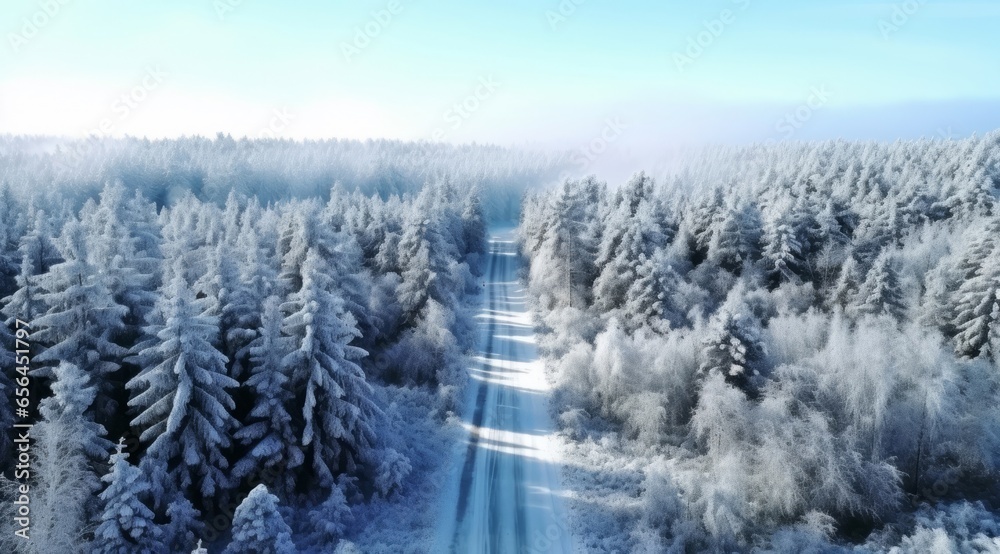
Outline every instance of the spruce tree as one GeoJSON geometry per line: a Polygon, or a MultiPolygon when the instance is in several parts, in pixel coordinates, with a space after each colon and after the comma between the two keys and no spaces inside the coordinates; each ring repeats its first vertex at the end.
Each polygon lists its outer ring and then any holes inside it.
{"type": "Polygon", "coordinates": [[[283,334],[291,339],[291,351],[284,360],[289,372],[294,398],[292,405],[302,410],[295,417],[295,428],[301,439],[307,465],[317,486],[328,491],[332,487],[336,476],[343,472],[356,473],[358,463],[367,459],[375,441],[374,419],[381,414],[373,399],[373,392],[356,360],[366,355],[365,351],[350,344],[359,333],[352,316],[344,309],[342,300],[332,292],[333,280],[326,270],[323,258],[310,248],[301,267],[301,289],[280,307],[286,315],[282,328],[283,334]]]}
{"type": "Polygon", "coordinates": [[[265,553],[274,554],[293,554],[297,552],[291,538],[291,530],[278,511],[278,499],[268,491],[264,484],[255,487],[236,509],[232,526],[232,539],[223,554],[265,553]]]}
{"type": "Polygon", "coordinates": [[[147,503],[151,488],[146,477],[139,468],[127,462],[128,454],[123,451],[124,443],[120,442],[110,461],[111,471],[102,479],[108,485],[99,497],[102,502],[102,512],[99,525],[95,531],[96,554],[129,554],[134,553],[157,554],[165,551],[162,541],[162,530],[154,521],[154,514],[147,503]]]}
{"type": "Polygon", "coordinates": [[[164,461],[173,484],[181,491],[193,490],[195,498],[208,499],[225,492],[229,486],[228,463],[223,451],[229,446],[237,424],[230,412],[235,406],[229,391],[239,384],[226,374],[226,357],[213,346],[219,332],[217,319],[204,314],[204,302],[196,299],[185,281],[182,267],[176,267],[172,279],[164,288],[157,312],[163,320],[148,326],[146,332],[148,338],[134,347],[132,362],[144,369],[126,385],[134,394],[129,403],[138,413],[131,425],[141,430],[140,438],[150,446],[146,455],[164,461]]]}
{"type": "Polygon", "coordinates": [[[876,260],[859,291],[856,306],[856,313],[872,315],[888,315],[901,322],[905,314],[906,308],[899,279],[890,253],[884,252],[876,260]]]}
{"type": "Polygon", "coordinates": [[[248,345],[250,375],[243,386],[249,391],[252,405],[242,428],[235,434],[235,438],[247,449],[247,453],[233,465],[233,478],[242,479],[261,472],[279,470],[282,475],[282,493],[292,493],[292,470],[303,464],[303,456],[292,426],[293,418],[289,411],[292,395],[289,385],[289,367],[282,362],[290,349],[289,339],[280,333],[283,320],[278,297],[271,297],[264,304],[263,320],[259,336],[248,345]]]}

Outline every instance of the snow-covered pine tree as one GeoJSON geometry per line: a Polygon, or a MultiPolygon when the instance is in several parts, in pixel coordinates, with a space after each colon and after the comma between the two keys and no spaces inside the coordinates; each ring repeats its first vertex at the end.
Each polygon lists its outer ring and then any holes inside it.
{"type": "Polygon", "coordinates": [[[271,296],[264,304],[261,328],[257,337],[248,345],[250,376],[243,385],[249,392],[252,399],[252,406],[242,427],[234,436],[247,450],[246,454],[233,464],[233,479],[240,480],[263,471],[281,470],[279,493],[293,493],[292,471],[303,464],[303,454],[292,426],[293,417],[288,412],[292,395],[289,385],[288,367],[282,361],[289,351],[289,340],[280,333],[283,319],[278,298],[271,296]]]}
{"type": "Polygon", "coordinates": [[[354,238],[343,232],[337,232],[323,224],[319,209],[315,202],[298,202],[288,206],[283,214],[278,250],[281,261],[279,278],[283,287],[290,293],[300,290],[302,270],[308,251],[314,250],[324,259],[331,275],[337,275],[333,289],[344,303],[344,308],[353,315],[360,329],[371,332],[372,326],[365,307],[369,292],[369,279],[364,276],[361,250],[354,238]]]}
{"type": "Polygon", "coordinates": [[[409,325],[415,324],[428,300],[432,298],[449,306],[455,291],[449,287],[448,279],[450,260],[457,260],[457,253],[447,241],[441,228],[440,216],[442,209],[429,189],[425,189],[415,203],[409,207],[403,232],[398,245],[399,261],[402,271],[402,282],[397,290],[398,299],[403,311],[404,321],[409,325]]]}
{"type": "Polygon", "coordinates": [[[154,521],[154,513],[147,504],[151,488],[146,477],[139,467],[131,465],[127,460],[128,454],[123,451],[124,443],[120,442],[115,453],[110,458],[110,472],[102,478],[107,485],[99,497],[103,508],[99,524],[94,533],[95,545],[94,554],[158,554],[166,551],[162,541],[162,530],[154,521]]]}
{"type": "Polygon", "coordinates": [[[723,211],[717,225],[713,225],[712,236],[709,246],[708,260],[715,265],[732,273],[739,275],[745,265],[754,261],[760,254],[760,242],[763,224],[760,217],[759,210],[754,203],[745,202],[739,206],[731,205],[723,211]]]}
{"type": "Polygon", "coordinates": [[[39,210],[35,210],[26,217],[29,225],[19,242],[18,251],[20,258],[20,269],[15,279],[17,288],[11,296],[2,300],[5,304],[2,313],[6,316],[8,325],[16,318],[26,321],[33,321],[47,309],[41,298],[42,291],[38,284],[39,276],[48,272],[52,265],[60,261],[56,247],[52,242],[52,233],[46,212],[39,210]]]}
{"type": "Polygon", "coordinates": [[[147,313],[151,310],[156,300],[155,290],[159,282],[160,263],[158,248],[149,243],[156,238],[156,229],[150,227],[147,220],[151,217],[148,206],[144,206],[140,198],[129,199],[122,183],[107,184],[100,194],[100,203],[87,202],[81,210],[81,224],[86,233],[87,253],[90,264],[101,268],[98,278],[108,290],[117,303],[127,308],[127,313],[123,320],[123,329],[118,331],[118,336],[124,337],[126,344],[138,338],[147,313]]]}
{"type": "Polygon", "coordinates": [[[165,499],[156,497],[154,489],[154,503],[158,502],[166,505],[166,514],[169,521],[163,525],[164,541],[167,545],[168,552],[184,552],[196,545],[201,543],[200,537],[204,535],[205,526],[200,520],[201,512],[195,508],[191,501],[176,493],[172,494],[173,498],[168,503],[165,499]]]}
{"type": "Polygon", "coordinates": [[[249,344],[258,336],[263,312],[265,299],[277,292],[278,285],[276,265],[261,244],[259,235],[252,227],[244,226],[236,244],[237,251],[242,254],[239,263],[238,273],[235,280],[227,280],[227,287],[234,287],[227,295],[227,302],[222,305],[221,322],[220,326],[223,332],[222,341],[227,356],[231,364],[231,376],[238,379],[243,379],[250,354],[248,350],[249,344]]]}
{"type": "Polygon", "coordinates": [[[590,289],[595,273],[593,261],[593,244],[588,244],[583,234],[585,230],[584,207],[581,203],[579,182],[566,181],[544,210],[542,217],[546,218],[542,239],[534,259],[538,269],[532,268],[531,281],[538,290],[544,291],[547,306],[572,306],[578,308],[585,308],[590,302],[590,289]]]}
{"type": "Polygon", "coordinates": [[[633,332],[644,325],[661,332],[668,330],[672,324],[678,323],[681,315],[671,301],[671,296],[681,279],[669,264],[663,251],[658,249],[651,258],[641,254],[636,269],[637,278],[633,281],[626,292],[624,308],[621,312],[621,317],[624,327],[633,332]]]}
{"type": "MultiPolygon", "coordinates": [[[[293,413],[295,430],[299,434],[314,486],[326,491],[333,487],[336,476],[343,472],[354,474],[357,470],[357,464],[367,459],[375,442],[374,419],[382,413],[373,400],[373,392],[356,360],[366,355],[366,351],[349,345],[359,334],[352,315],[344,310],[342,300],[333,293],[333,280],[327,272],[324,260],[316,251],[309,249],[301,268],[300,287],[281,308],[286,315],[283,324],[283,334],[291,339],[291,351],[284,360],[291,378],[290,386],[294,393],[293,406],[301,407],[301,413],[293,413]]],[[[299,484],[310,482],[303,478],[299,484]]]]}
{"type": "Polygon", "coordinates": [[[97,395],[97,389],[91,382],[89,375],[76,365],[62,361],[53,371],[52,396],[44,399],[38,407],[43,420],[37,424],[32,433],[34,437],[32,468],[36,481],[32,487],[31,503],[32,527],[32,542],[38,552],[79,552],[83,546],[89,518],[95,507],[96,499],[95,495],[101,488],[100,479],[112,445],[105,437],[104,427],[94,422],[88,412],[97,395]]]}
{"type": "Polygon", "coordinates": [[[765,356],[763,344],[754,322],[744,314],[735,314],[727,309],[723,309],[714,316],[710,325],[709,334],[703,341],[702,358],[699,371],[704,374],[720,373],[727,382],[747,392],[750,380],[761,373],[765,356]]]}
{"type": "Polygon", "coordinates": [[[715,214],[719,213],[723,208],[725,200],[721,187],[716,187],[709,193],[704,194],[698,203],[690,205],[685,218],[692,242],[693,261],[696,265],[705,259],[708,255],[713,233],[712,223],[715,218],[715,214]]]}
{"type": "Polygon", "coordinates": [[[877,259],[868,273],[864,282],[860,288],[854,308],[854,313],[865,315],[888,315],[901,322],[906,312],[906,306],[898,274],[895,268],[891,252],[885,250],[877,259]]]}
{"type": "Polygon", "coordinates": [[[232,539],[223,554],[265,553],[272,554],[293,554],[297,552],[291,538],[291,530],[278,511],[278,498],[268,492],[266,485],[261,484],[252,490],[235,511],[232,529],[232,539]]]}
{"type": "Polygon", "coordinates": [[[311,530],[310,542],[320,547],[331,547],[344,537],[349,525],[355,520],[344,491],[345,485],[350,481],[342,479],[339,484],[332,489],[328,497],[309,512],[308,519],[311,530]]]}
{"type": "Polygon", "coordinates": [[[16,289],[15,277],[18,272],[19,263],[21,256],[17,251],[19,239],[24,233],[25,220],[23,205],[15,199],[8,183],[4,181],[0,186],[0,297],[6,297],[13,293],[16,289]]]}
{"type": "Polygon", "coordinates": [[[837,281],[829,291],[829,295],[827,298],[827,307],[832,310],[838,308],[842,310],[846,310],[852,306],[863,281],[864,276],[858,263],[849,253],[847,257],[840,269],[840,276],[837,277],[837,281]]]}
{"type": "Polygon", "coordinates": [[[961,282],[954,296],[955,314],[954,322],[957,332],[955,339],[955,354],[963,357],[972,358],[979,356],[989,340],[991,329],[1000,326],[1000,320],[995,319],[993,310],[1000,287],[1000,246],[997,249],[982,259],[973,276],[961,282]]]}
{"type": "Polygon", "coordinates": [[[224,450],[229,447],[237,423],[230,412],[235,406],[229,391],[239,384],[226,374],[226,357],[212,345],[219,333],[217,319],[203,314],[203,302],[197,300],[183,277],[183,268],[175,266],[172,279],[164,288],[157,312],[164,320],[147,326],[147,338],[133,348],[133,363],[144,369],[126,384],[133,396],[129,403],[138,413],[131,425],[141,430],[140,439],[149,445],[146,456],[161,460],[166,464],[173,488],[193,494],[190,498],[204,500],[224,495],[229,486],[228,465],[224,450]]]}
{"type": "MultiPolygon", "coordinates": [[[[46,422],[56,422],[71,427],[79,449],[91,462],[91,466],[94,471],[105,463],[113,444],[105,438],[106,432],[104,426],[94,421],[90,411],[97,398],[98,392],[89,374],[71,362],[63,361],[53,369],[54,379],[51,386],[53,395],[40,402],[39,411],[46,422]]],[[[98,473],[91,484],[96,491],[100,488],[98,473]]],[[[81,479],[88,478],[84,474],[81,479]]]]}
{"type": "Polygon", "coordinates": [[[802,282],[802,274],[805,264],[801,244],[794,229],[786,222],[783,216],[766,226],[765,244],[763,256],[764,271],[770,288],[777,288],[780,284],[788,282],[797,284],[802,282]]]}
{"type": "Polygon", "coordinates": [[[657,246],[666,243],[660,219],[654,214],[658,204],[651,201],[639,202],[634,214],[627,218],[609,218],[608,225],[613,225],[621,229],[612,255],[608,258],[603,257],[604,252],[612,248],[604,243],[601,248],[602,256],[598,260],[600,273],[594,283],[594,306],[604,314],[623,307],[627,290],[638,277],[636,264],[642,255],[651,259],[657,246]]]}
{"type": "Polygon", "coordinates": [[[88,258],[85,231],[77,220],[71,220],[65,224],[57,245],[64,259],[38,278],[39,285],[44,292],[40,296],[47,308],[45,314],[37,318],[32,338],[47,349],[33,358],[38,362],[57,364],[64,361],[74,364],[92,376],[94,384],[98,387],[98,396],[92,409],[102,416],[110,416],[117,411],[118,385],[112,380],[112,374],[118,370],[128,351],[111,340],[124,328],[124,318],[128,310],[114,299],[101,274],[101,269],[91,263],[88,258]]]}
{"type": "MultiPolygon", "coordinates": [[[[487,223],[481,201],[482,196],[480,187],[474,187],[466,193],[462,206],[461,220],[463,225],[463,234],[462,238],[463,250],[466,255],[485,253],[488,248],[487,223]]],[[[473,270],[480,271],[478,266],[473,270]]]]}

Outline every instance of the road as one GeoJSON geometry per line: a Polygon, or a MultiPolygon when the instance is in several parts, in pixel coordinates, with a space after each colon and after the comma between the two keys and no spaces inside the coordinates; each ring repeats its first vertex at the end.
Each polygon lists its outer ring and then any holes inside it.
{"type": "Polygon", "coordinates": [[[512,239],[512,231],[493,233],[486,274],[484,306],[478,316],[480,351],[469,371],[471,378],[464,421],[467,431],[467,443],[456,451],[454,478],[444,498],[436,552],[469,553],[531,553],[572,552],[571,540],[562,503],[559,464],[551,420],[548,413],[548,388],[542,366],[537,357],[533,332],[523,289],[517,278],[518,259],[512,239]]]}

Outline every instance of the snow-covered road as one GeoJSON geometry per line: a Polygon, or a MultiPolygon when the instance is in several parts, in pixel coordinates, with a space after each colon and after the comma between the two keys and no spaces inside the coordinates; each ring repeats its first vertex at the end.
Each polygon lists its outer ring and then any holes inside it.
{"type": "Polygon", "coordinates": [[[471,380],[465,420],[468,442],[456,455],[454,480],[444,498],[436,552],[471,553],[531,553],[570,552],[572,544],[562,504],[559,464],[551,420],[548,414],[548,388],[541,364],[537,358],[533,332],[523,290],[517,278],[517,259],[511,231],[495,233],[492,237],[485,284],[486,297],[482,311],[478,314],[480,351],[470,372],[471,380]]]}

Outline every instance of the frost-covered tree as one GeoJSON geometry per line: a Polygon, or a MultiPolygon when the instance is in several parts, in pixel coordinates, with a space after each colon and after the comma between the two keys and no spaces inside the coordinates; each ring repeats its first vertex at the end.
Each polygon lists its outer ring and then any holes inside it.
{"type": "Polygon", "coordinates": [[[86,233],[78,221],[72,220],[65,224],[57,246],[64,261],[53,266],[49,272],[39,277],[38,283],[44,292],[40,296],[48,310],[34,322],[33,339],[46,347],[45,351],[35,356],[35,361],[55,364],[63,361],[71,363],[92,375],[93,381],[98,388],[98,397],[93,408],[98,415],[107,416],[117,411],[117,385],[111,377],[119,368],[127,350],[112,340],[123,328],[127,309],[116,301],[104,280],[101,268],[91,262],[87,252],[86,233]]]}
{"type": "Polygon", "coordinates": [[[991,333],[996,333],[993,329],[1000,326],[1000,320],[996,319],[993,307],[1000,289],[1000,248],[983,259],[971,277],[961,282],[954,298],[955,308],[954,324],[957,331],[955,338],[955,351],[957,355],[972,358],[978,356],[988,343],[991,333]]]}
{"type": "Polygon", "coordinates": [[[672,323],[676,324],[683,316],[674,304],[673,295],[681,279],[667,261],[662,251],[658,251],[653,257],[648,258],[641,254],[635,269],[637,277],[626,291],[624,308],[621,312],[621,317],[626,327],[633,331],[645,325],[655,329],[666,330],[672,323]]]}
{"type": "Polygon", "coordinates": [[[656,203],[640,201],[633,215],[616,220],[613,216],[609,219],[609,225],[614,224],[624,226],[616,242],[612,248],[613,235],[607,233],[601,247],[601,254],[597,261],[600,272],[594,283],[594,304],[597,309],[606,312],[624,307],[627,290],[639,277],[637,270],[637,262],[643,257],[652,258],[657,247],[666,243],[662,222],[656,217],[656,203]]]}
{"type": "Polygon", "coordinates": [[[720,212],[720,216],[713,226],[711,240],[709,246],[709,261],[721,268],[739,275],[745,265],[752,263],[759,257],[763,223],[756,205],[748,202],[740,206],[730,206],[724,212],[720,212]]]}
{"type": "Polygon", "coordinates": [[[333,279],[327,272],[324,261],[317,252],[310,249],[301,267],[301,288],[280,307],[285,314],[282,329],[284,335],[290,338],[291,350],[284,358],[294,396],[292,405],[302,411],[293,414],[296,433],[300,435],[307,466],[316,485],[327,490],[332,487],[336,476],[343,472],[356,473],[358,464],[369,458],[375,440],[374,419],[381,414],[373,399],[373,392],[356,361],[367,353],[349,343],[359,334],[352,315],[344,310],[343,301],[333,293],[333,279]]]}
{"type": "Polygon", "coordinates": [[[710,327],[710,334],[703,340],[702,360],[699,371],[706,374],[721,374],[727,382],[744,389],[748,387],[750,380],[762,373],[765,353],[758,331],[754,322],[745,315],[724,310],[714,317],[710,327]]]}
{"type": "Polygon", "coordinates": [[[313,544],[327,548],[331,547],[344,537],[349,525],[355,520],[346,496],[344,492],[344,487],[348,481],[344,480],[332,489],[328,497],[308,513],[309,524],[312,529],[311,538],[313,544]]]}
{"type": "Polygon", "coordinates": [[[885,252],[878,257],[870,270],[858,292],[857,300],[854,311],[859,314],[876,315],[888,315],[898,320],[902,320],[906,312],[906,305],[904,300],[902,287],[890,252],[885,252]]]}
{"type": "Polygon", "coordinates": [[[184,279],[182,269],[177,268],[171,281],[164,287],[162,299],[157,310],[163,320],[147,327],[145,340],[134,347],[133,362],[144,369],[126,385],[134,394],[129,404],[138,412],[131,425],[140,430],[142,441],[149,445],[146,456],[165,461],[173,485],[182,491],[192,490],[198,499],[215,498],[229,488],[228,463],[224,452],[229,446],[237,424],[230,411],[235,407],[230,391],[239,384],[226,374],[226,357],[212,345],[219,332],[217,319],[204,314],[203,302],[196,299],[184,279]]]}
{"type": "Polygon", "coordinates": [[[250,376],[243,385],[249,392],[252,399],[252,406],[242,427],[234,436],[247,450],[246,454],[233,465],[233,478],[243,479],[260,472],[279,469],[283,472],[282,492],[292,492],[291,471],[303,464],[303,455],[292,427],[293,417],[289,412],[292,392],[289,388],[289,367],[282,362],[289,351],[289,340],[281,334],[283,319],[278,298],[272,296],[264,304],[260,335],[249,344],[250,376]]]}
{"type": "Polygon", "coordinates": [[[7,318],[8,323],[15,319],[26,321],[33,321],[45,312],[46,307],[41,297],[42,291],[38,284],[39,276],[48,272],[52,266],[60,261],[57,249],[52,241],[53,233],[46,213],[42,210],[36,210],[28,216],[29,226],[19,242],[18,251],[20,258],[20,270],[16,277],[16,291],[8,298],[4,299],[5,304],[2,311],[7,318]]]}
{"type": "Polygon", "coordinates": [[[252,490],[235,511],[232,529],[232,540],[224,552],[228,554],[256,553],[293,554],[297,552],[291,538],[291,530],[278,511],[278,498],[268,492],[265,485],[261,484],[252,490]]]}
{"type": "Polygon", "coordinates": [[[765,273],[770,287],[775,288],[783,282],[800,283],[802,279],[802,273],[804,269],[804,262],[801,243],[794,229],[784,219],[784,217],[770,223],[766,228],[764,243],[763,261],[765,273]]]}
{"type": "Polygon", "coordinates": [[[97,388],[92,382],[91,375],[72,363],[64,361],[53,369],[54,378],[51,386],[53,395],[43,400],[39,407],[39,411],[45,421],[65,426],[71,428],[75,439],[66,448],[76,448],[90,460],[90,470],[82,473],[78,478],[88,481],[96,491],[100,488],[95,470],[106,461],[112,445],[105,437],[106,431],[103,425],[94,421],[90,411],[97,397],[97,388]]]}
{"type": "Polygon", "coordinates": [[[852,306],[862,285],[864,277],[858,263],[852,255],[848,255],[846,259],[841,267],[839,276],[833,286],[829,290],[829,294],[827,302],[828,307],[832,309],[837,308],[845,310],[852,306]]]}
{"type": "Polygon", "coordinates": [[[104,436],[105,428],[91,419],[88,410],[96,398],[97,392],[88,375],[72,363],[62,362],[54,369],[53,396],[43,400],[39,407],[43,420],[36,425],[32,433],[34,437],[32,468],[37,480],[31,490],[32,542],[38,552],[81,552],[86,545],[84,538],[88,531],[88,521],[96,503],[96,493],[101,489],[100,476],[104,471],[95,464],[107,461],[111,446],[104,436]]]}
{"type": "Polygon", "coordinates": [[[128,454],[123,451],[124,444],[120,442],[110,461],[111,471],[102,479],[107,485],[99,497],[102,502],[102,511],[99,524],[94,532],[96,546],[94,552],[102,554],[122,554],[139,553],[156,554],[165,551],[162,542],[162,531],[154,519],[154,513],[146,502],[151,488],[140,468],[127,462],[128,454]]]}
{"type": "Polygon", "coordinates": [[[87,202],[81,210],[81,225],[86,235],[87,251],[90,263],[101,268],[99,278],[116,302],[127,309],[119,335],[133,341],[138,335],[147,315],[156,301],[155,289],[159,285],[160,261],[159,251],[155,244],[158,232],[151,224],[150,207],[143,204],[141,197],[129,199],[123,184],[107,184],[100,194],[99,203],[87,202]]]}

